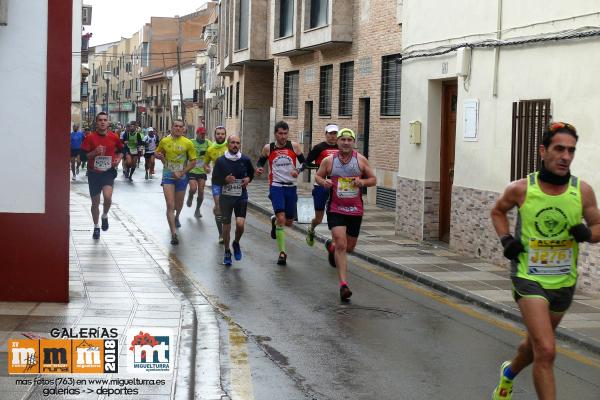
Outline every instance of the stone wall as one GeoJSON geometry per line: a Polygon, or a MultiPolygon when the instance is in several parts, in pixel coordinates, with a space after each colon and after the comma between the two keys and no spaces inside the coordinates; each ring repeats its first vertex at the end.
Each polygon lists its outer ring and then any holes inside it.
{"type": "Polygon", "coordinates": [[[418,240],[436,240],[439,236],[439,182],[426,182],[398,176],[397,181],[396,208],[396,233],[418,240]]]}

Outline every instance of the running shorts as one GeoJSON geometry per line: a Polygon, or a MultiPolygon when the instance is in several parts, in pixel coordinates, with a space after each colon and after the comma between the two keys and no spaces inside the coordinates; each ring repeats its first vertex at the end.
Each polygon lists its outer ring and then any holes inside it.
{"type": "Polygon", "coordinates": [[[296,215],[296,207],[298,198],[297,193],[297,186],[269,186],[269,198],[271,201],[275,215],[281,212],[285,212],[286,219],[294,219],[296,215]]]}
{"type": "Polygon", "coordinates": [[[189,172],[188,174],[188,178],[191,180],[207,180],[207,174],[205,173],[197,174],[199,173],[193,173],[189,172]]]}
{"type": "Polygon", "coordinates": [[[221,191],[222,187],[223,186],[217,185],[213,183],[211,187],[212,195],[215,196],[219,196],[221,195],[221,191]]]}
{"type": "Polygon", "coordinates": [[[532,280],[516,277],[512,277],[513,291],[513,297],[517,303],[522,298],[542,298],[548,302],[550,311],[556,313],[565,313],[571,304],[575,293],[575,285],[569,287],[565,287],[557,289],[545,289],[537,282],[532,280]]]}
{"type": "Polygon", "coordinates": [[[161,180],[161,185],[166,185],[166,184],[175,186],[175,192],[177,192],[186,191],[188,183],[188,180],[187,175],[179,179],[165,178],[163,177],[162,182],[161,180]]]}
{"type": "Polygon", "coordinates": [[[73,158],[74,158],[80,155],[80,149],[77,149],[71,148],[70,153],[70,157],[73,158]]]}
{"type": "Polygon", "coordinates": [[[329,197],[329,189],[323,187],[316,184],[313,188],[312,192],[314,207],[314,211],[324,211],[326,206],[327,201],[329,197]]]}
{"type": "Polygon", "coordinates": [[[357,238],[359,236],[362,220],[362,216],[354,216],[331,212],[327,211],[327,219],[328,227],[330,230],[335,227],[340,226],[346,226],[346,235],[357,238]]]}
{"type": "Polygon", "coordinates": [[[222,222],[227,225],[231,224],[232,217],[232,213],[235,213],[235,218],[246,218],[248,200],[245,198],[235,196],[228,196],[220,196],[219,201],[219,208],[221,212],[222,218],[222,222]]]}
{"type": "Polygon", "coordinates": [[[90,196],[94,197],[100,194],[104,186],[113,186],[115,178],[117,177],[117,173],[116,169],[112,168],[106,171],[100,172],[88,171],[88,183],[90,196]]]}

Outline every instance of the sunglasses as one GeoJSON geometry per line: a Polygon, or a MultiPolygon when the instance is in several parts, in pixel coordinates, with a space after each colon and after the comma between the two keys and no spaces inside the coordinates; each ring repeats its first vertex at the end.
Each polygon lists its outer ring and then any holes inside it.
{"type": "Polygon", "coordinates": [[[567,129],[575,133],[576,133],[576,128],[572,125],[568,123],[562,122],[555,122],[551,124],[550,125],[548,129],[548,130],[553,133],[561,129],[567,129]]]}

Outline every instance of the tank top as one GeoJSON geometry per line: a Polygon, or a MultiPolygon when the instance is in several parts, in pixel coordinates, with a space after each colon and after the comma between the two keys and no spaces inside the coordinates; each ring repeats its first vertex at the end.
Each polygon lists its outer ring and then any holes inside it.
{"type": "Polygon", "coordinates": [[[543,192],[539,186],[538,171],[529,175],[527,179],[527,189],[525,201],[519,209],[515,237],[521,241],[525,251],[519,255],[518,262],[512,261],[512,275],[517,277],[536,281],[545,289],[556,289],[575,285],[577,277],[578,244],[569,232],[570,227],[581,223],[583,215],[580,182],[577,177],[572,177],[567,189],[560,195],[549,195],[543,192]]]}
{"type": "Polygon", "coordinates": [[[332,169],[330,174],[330,178],[333,184],[331,190],[328,211],[335,213],[354,216],[362,216],[364,211],[362,199],[362,192],[361,188],[354,185],[354,178],[360,178],[362,175],[358,160],[358,153],[353,151],[351,159],[346,163],[342,163],[339,157],[339,153],[334,155],[332,169]]]}
{"type": "Polygon", "coordinates": [[[268,159],[269,163],[269,183],[273,186],[296,186],[296,178],[291,175],[291,173],[296,167],[296,163],[297,157],[292,145],[291,141],[287,141],[284,147],[280,148],[276,147],[274,142],[270,143],[270,151],[268,159]]]}

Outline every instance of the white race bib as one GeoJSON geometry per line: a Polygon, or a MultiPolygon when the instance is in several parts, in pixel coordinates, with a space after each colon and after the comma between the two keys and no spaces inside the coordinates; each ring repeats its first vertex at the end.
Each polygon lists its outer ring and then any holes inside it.
{"type": "Polygon", "coordinates": [[[112,157],[110,156],[96,156],[94,162],[94,168],[97,170],[102,171],[106,171],[111,168],[112,164],[112,157]]]}
{"type": "Polygon", "coordinates": [[[571,239],[559,240],[535,239],[533,238],[529,240],[528,265],[529,274],[534,275],[565,275],[571,273],[573,252],[573,242],[571,239]]]}
{"type": "Polygon", "coordinates": [[[222,188],[222,195],[234,196],[238,196],[238,197],[242,195],[242,184],[243,180],[241,179],[235,179],[237,180],[233,183],[224,185],[222,188]]]}

